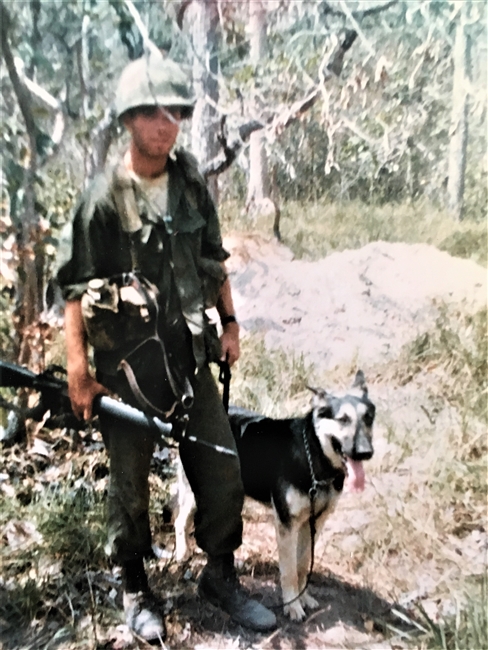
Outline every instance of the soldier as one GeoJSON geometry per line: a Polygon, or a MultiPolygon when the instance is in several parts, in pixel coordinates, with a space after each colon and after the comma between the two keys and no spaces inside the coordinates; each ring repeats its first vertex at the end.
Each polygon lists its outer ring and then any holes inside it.
{"type": "MultiPolygon", "coordinates": [[[[115,103],[118,116],[132,138],[123,159],[94,180],[83,196],[63,239],[57,276],[66,301],[65,324],[69,394],[75,416],[90,420],[94,396],[110,390],[132,405],[172,418],[174,429],[187,429],[179,444],[182,463],[196,498],[195,540],[207,555],[207,563],[200,577],[199,594],[228,613],[233,620],[258,632],[275,628],[276,616],[248,595],[239,583],[234,566],[234,551],[241,544],[243,492],[237,455],[218,453],[216,445],[236,451],[227,417],[208,363],[225,358],[231,365],[239,358],[239,327],[234,314],[230,284],[224,270],[228,254],[222,245],[218,215],[192,155],[174,147],[181,121],[191,117],[195,101],[188,81],[180,66],[153,53],[130,63],[120,77],[115,103]],[[155,318],[156,326],[152,336],[143,333],[145,327],[118,320],[110,321],[111,327],[93,326],[93,310],[107,319],[122,319],[116,304],[107,309],[101,296],[105,287],[112,298],[133,300],[140,322],[155,318]],[[220,341],[204,310],[216,305],[224,329],[220,341]],[[89,370],[88,339],[94,348],[95,379],[89,370]],[[91,295],[91,312],[83,301],[91,295]],[[189,441],[193,436],[204,444],[189,441]]],[[[122,567],[123,599],[126,622],[135,633],[151,643],[165,638],[165,628],[159,600],[150,592],[143,559],[151,556],[148,473],[155,442],[151,435],[103,417],[99,423],[110,460],[110,479],[108,493],[108,548],[113,561],[122,567]]]]}

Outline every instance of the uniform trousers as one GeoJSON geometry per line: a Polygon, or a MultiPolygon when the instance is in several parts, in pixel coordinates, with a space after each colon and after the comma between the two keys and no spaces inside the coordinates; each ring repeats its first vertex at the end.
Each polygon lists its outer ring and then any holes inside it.
{"type": "MultiPolygon", "coordinates": [[[[100,418],[101,430],[110,461],[108,496],[108,546],[110,555],[117,565],[136,559],[152,555],[149,509],[150,494],[148,481],[151,459],[156,441],[154,436],[130,424],[122,423],[105,416],[100,418]]],[[[242,510],[244,495],[238,457],[220,453],[216,450],[189,440],[185,436],[179,444],[180,457],[196,500],[195,537],[198,546],[212,557],[230,553],[240,546],[242,539],[242,510]]],[[[219,392],[209,367],[205,366],[196,373],[194,383],[194,401],[185,435],[236,451],[236,446],[219,392]]],[[[98,374],[97,379],[105,386],[134,407],[138,405],[124,377],[98,374]]],[[[158,399],[153,395],[151,401],[158,399]]]]}

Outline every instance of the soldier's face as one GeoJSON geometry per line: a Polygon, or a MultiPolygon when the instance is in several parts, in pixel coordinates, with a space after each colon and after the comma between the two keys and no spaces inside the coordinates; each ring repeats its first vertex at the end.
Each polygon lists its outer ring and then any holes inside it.
{"type": "Polygon", "coordinates": [[[153,159],[167,157],[175,143],[178,134],[181,117],[181,112],[176,109],[171,109],[155,106],[144,106],[138,108],[124,118],[124,124],[130,133],[134,144],[142,156],[153,159]]]}

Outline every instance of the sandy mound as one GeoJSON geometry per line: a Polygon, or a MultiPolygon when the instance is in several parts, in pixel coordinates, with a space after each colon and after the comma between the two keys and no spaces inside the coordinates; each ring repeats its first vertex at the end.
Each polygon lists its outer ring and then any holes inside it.
{"type": "Polygon", "coordinates": [[[440,303],[457,304],[465,311],[474,311],[487,304],[487,270],[471,261],[455,258],[429,245],[379,242],[372,243],[358,250],[347,250],[314,262],[294,260],[291,251],[281,244],[252,235],[230,235],[225,240],[225,246],[232,255],[228,262],[236,310],[244,332],[263,332],[268,346],[290,348],[298,353],[302,353],[320,369],[330,369],[341,363],[367,363],[386,361],[396,356],[402,346],[421,332],[433,327],[440,303]]]}

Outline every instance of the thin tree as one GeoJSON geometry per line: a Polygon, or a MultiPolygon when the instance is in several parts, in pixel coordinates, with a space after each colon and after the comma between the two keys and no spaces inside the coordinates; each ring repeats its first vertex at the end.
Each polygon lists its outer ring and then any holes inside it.
{"type": "MultiPolygon", "coordinates": [[[[220,36],[219,17],[217,0],[194,0],[191,4],[187,13],[193,51],[193,78],[195,91],[197,99],[192,122],[192,150],[202,168],[218,154],[220,147],[219,139],[220,117],[218,110],[219,93],[218,78],[219,69],[218,50],[220,36]]],[[[209,189],[215,202],[218,203],[218,190],[217,177],[213,176],[209,181],[209,189]]]]}
{"type": "MultiPolygon", "coordinates": [[[[246,208],[249,213],[259,212],[265,202],[271,205],[271,201],[266,201],[270,196],[270,187],[267,156],[265,146],[265,132],[259,129],[250,135],[249,162],[249,175],[246,208]]],[[[264,63],[268,54],[266,9],[264,3],[260,0],[249,0],[249,24],[250,46],[250,61],[255,69],[264,63]]],[[[260,106],[254,106],[255,117],[260,119],[260,106]]],[[[259,101],[255,99],[255,104],[259,101]]]]}
{"type": "Polygon", "coordinates": [[[458,13],[453,54],[453,72],[452,105],[448,169],[448,209],[455,219],[462,220],[463,216],[468,133],[469,88],[470,72],[470,41],[467,30],[468,15],[470,3],[466,0],[461,5],[458,13]]]}

